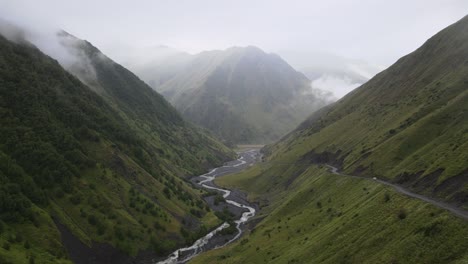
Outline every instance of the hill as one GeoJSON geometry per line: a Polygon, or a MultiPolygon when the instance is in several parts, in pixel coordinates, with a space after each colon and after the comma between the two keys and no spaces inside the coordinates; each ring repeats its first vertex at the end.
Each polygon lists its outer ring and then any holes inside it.
{"type": "Polygon", "coordinates": [[[208,129],[220,138],[231,143],[261,143],[270,142],[278,139],[289,131],[315,110],[327,104],[329,99],[324,91],[310,88],[310,81],[302,74],[296,71],[277,55],[273,54],[268,54],[255,47],[250,46],[245,48],[237,47],[231,48],[224,51],[211,51],[198,54],[181,72],[157,89],[189,120],[208,129]]]}
{"type": "Polygon", "coordinates": [[[296,159],[318,156],[329,162],[337,164],[347,173],[368,176],[374,176],[407,186],[420,193],[438,197],[465,207],[468,200],[467,171],[468,91],[465,86],[468,82],[464,73],[467,69],[466,60],[468,53],[468,17],[445,29],[430,39],[421,47],[412,53],[402,58],[393,65],[333,105],[307,120],[285,139],[269,149],[274,153],[271,158],[284,155],[296,159]]]}
{"type": "Polygon", "coordinates": [[[57,37],[65,42],[62,46],[73,45],[75,51],[84,51],[73,54],[69,70],[81,78],[88,86],[63,69],[58,62],[45,55],[27,40],[26,31],[14,35],[15,43],[0,36],[0,246],[0,263],[70,263],[70,258],[76,263],[89,263],[92,259],[103,262],[124,263],[147,256],[162,255],[176,247],[190,242],[211,227],[221,222],[204,203],[199,190],[195,190],[183,177],[203,172],[209,167],[218,165],[234,156],[231,151],[201,131],[186,123],[168,102],[126,69],[111,61],[90,44],[62,32],[57,37]],[[79,66],[84,62],[89,64],[85,67],[79,66]]]}
{"type": "Polygon", "coordinates": [[[249,230],[247,235],[226,248],[205,253],[191,263],[240,263],[244,262],[273,263],[462,263],[467,261],[468,231],[467,219],[443,209],[439,203],[430,203],[404,195],[397,189],[381,184],[381,180],[394,183],[417,193],[458,206],[459,210],[467,210],[468,170],[468,94],[466,77],[468,52],[468,16],[431,37],[425,44],[337,102],[317,112],[281,141],[264,149],[266,161],[244,173],[218,179],[217,184],[230,188],[238,188],[248,192],[250,199],[260,204],[261,210],[256,220],[257,225],[249,230]],[[331,174],[325,164],[337,166],[348,176],[331,174]]]}

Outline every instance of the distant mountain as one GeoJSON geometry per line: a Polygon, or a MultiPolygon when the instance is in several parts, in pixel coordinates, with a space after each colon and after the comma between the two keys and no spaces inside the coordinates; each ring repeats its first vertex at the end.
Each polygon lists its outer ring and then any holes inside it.
{"type": "Polygon", "coordinates": [[[179,73],[157,89],[188,119],[206,128],[222,139],[232,143],[261,143],[270,142],[279,138],[288,132],[314,111],[330,102],[330,95],[321,90],[311,88],[309,80],[302,74],[296,71],[277,55],[273,54],[268,54],[258,48],[250,46],[245,48],[235,47],[222,51],[212,51],[200,53],[179,73]]]}
{"type": "Polygon", "coordinates": [[[0,36],[0,244],[4,246],[0,251],[0,263],[70,263],[69,258],[78,263],[128,263],[145,256],[164,255],[179,246],[189,243],[221,222],[202,200],[203,192],[196,190],[183,177],[190,175],[199,174],[234,157],[234,153],[199,129],[187,123],[165,99],[133,74],[108,58],[89,43],[62,32],[45,42],[41,39],[42,48],[55,57],[60,63],[44,54],[31,43],[35,36],[2,24],[0,33],[10,39],[0,36]]]}

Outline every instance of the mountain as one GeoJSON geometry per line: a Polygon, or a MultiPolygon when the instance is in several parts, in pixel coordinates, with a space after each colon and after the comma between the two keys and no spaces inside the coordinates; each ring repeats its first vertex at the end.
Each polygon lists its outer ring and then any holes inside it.
{"type": "Polygon", "coordinates": [[[437,33],[419,48],[335,103],[316,112],[295,130],[278,142],[265,148],[265,161],[243,173],[220,178],[215,183],[227,188],[237,188],[248,193],[248,197],[259,204],[260,212],[242,239],[223,249],[209,252],[196,259],[192,263],[241,263],[245,262],[258,263],[462,263],[468,261],[468,224],[468,88],[468,15],[458,22],[437,33]],[[334,174],[329,165],[339,168],[340,174],[334,174]]]}
{"type": "Polygon", "coordinates": [[[393,65],[334,104],[320,115],[308,120],[281,142],[272,147],[272,151],[288,148],[303,141],[302,147],[296,148],[295,154],[299,156],[313,153],[330,155],[330,161],[337,162],[346,173],[378,177],[403,184],[419,192],[444,199],[465,207],[468,200],[467,177],[467,135],[468,122],[466,64],[468,52],[468,46],[465,42],[468,38],[468,17],[464,19],[442,31],[430,39],[420,48],[399,60],[393,65]]]}
{"type": "Polygon", "coordinates": [[[72,263],[130,263],[136,260],[144,262],[155,256],[162,256],[179,246],[190,243],[211,228],[221,222],[202,200],[203,192],[196,189],[183,177],[201,173],[234,157],[234,153],[202,131],[187,123],[167,101],[129,71],[109,59],[89,43],[61,31],[46,43],[59,62],[44,54],[32,44],[35,36],[9,25],[2,24],[0,39],[0,246],[0,263],[72,263]]]}
{"type": "Polygon", "coordinates": [[[157,89],[189,120],[211,131],[220,138],[230,143],[263,143],[278,139],[289,131],[315,110],[327,104],[330,100],[325,92],[310,87],[310,81],[302,74],[296,71],[277,55],[273,54],[267,54],[258,48],[250,46],[245,48],[236,47],[221,51],[211,51],[198,54],[181,72],[157,89]]]}

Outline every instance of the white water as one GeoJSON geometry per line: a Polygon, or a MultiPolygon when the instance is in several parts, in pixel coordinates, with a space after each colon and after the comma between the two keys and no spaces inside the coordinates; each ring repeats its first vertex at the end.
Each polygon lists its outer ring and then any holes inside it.
{"type": "MultiPolygon", "coordinates": [[[[188,247],[182,248],[175,251],[165,260],[157,262],[156,264],[168,264],[185,263],[202,252],[205,245],[209,242],[212,237],[225,228],[229,227],[229,224],[225,222],[214,230],[203,237],[194,242],[194,244],[188,247]],[[188,255],[183,257],[182,253],[188,253],[188,255]]],[[[231,194],[230,190],[223,189],[207,185],[205,183],[213,181],[220,174],[216,174],[216,171],[222,168],[235,168],[243,165],[248,162],[244,159],[247,156],[254,161],[257,154],[256,150],[251,150],[241,153],[241,157],[236,162],[238,163],[231,165],[227,165],[216,168],[205,174],[200,176],[206,179],[201,181],[198,184],[205,188],[219,191],[223,193],[223,197],[226,198],[231,194]]],[[[216,248],[214,249],[223,247],[239,238],[242,233],[240,226],[256,214],[256,210],[250,206],[238,203],[232,200],[226,199],[226,202],[237,207],[246,209],[249,211],[243,213],[240,219],[236,220],[235,222],[238,233],[230,240],[222,245],[214,247],[216,248]]]]}

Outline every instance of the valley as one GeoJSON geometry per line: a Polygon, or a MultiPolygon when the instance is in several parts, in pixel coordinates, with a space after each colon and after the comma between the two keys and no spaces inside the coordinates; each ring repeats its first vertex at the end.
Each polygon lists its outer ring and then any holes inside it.
{"type": "MultiPolygon", "coordinates": [[[[250,149],[239,153],[240,158],[235,161],[227,163],[221,167],[216,168],[205,174],[192,178],[192,181],[203,188],[216,191],[217,199],[220,192],[225,200],[220,202],[214,201],[215,202],[208,201],[213,210],[217,211],[229,216],[224,223],[203,237],[197,240],[192,246],[178,249],[166,259],[162,261],[158,261],[157,264],[162,264],[185,263],[199,254],[208,250],[221,248],[237,240],[242,234],[244,227],[243,225],[251,218],[255,216],[256,206],[249,203],[242,197],[243,195],[233,190],[222,189],[216,186],[212,181],[216,178],[225,175],[227,175],[241,171],[253,165],[260,160],[259,149],[250,149]],[[221,205],[222,209],[219,208],[219,202],[221,205]],[[237,216],[239,219],[234,221],[237,216]],[[225,232],[228,228],[229,232],[225,232]]],[[[210,199],[209,195],[206,199],[210,199]]]]}
{"type": "Polygon", "coordinates": [[[123,1],[43,1],[39,4],[19,0],[0,2],[0,264],[238,264],[380,263],[397,264],[468,264],[468,14],[468,1],[425,1],[421,13],[421,3],[399,0],[372,3],[338,0],[310,3],[304,0],[263,2],[241,0],[233,2],[143,0],[137,4],[123,1]]]}

